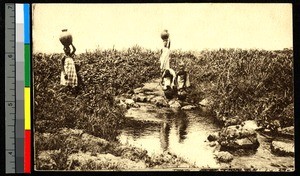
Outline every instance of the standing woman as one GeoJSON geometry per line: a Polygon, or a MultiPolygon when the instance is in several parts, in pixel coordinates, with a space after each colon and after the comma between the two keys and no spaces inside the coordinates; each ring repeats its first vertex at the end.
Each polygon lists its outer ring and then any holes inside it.
{"type": "Polygon", "coordinates": [[[73,44],[73,38],[71,34],[66,30],[68,29],[63,29],[59,39],[62,44],[64,47],[63,49],[65,54],[61,60],[61,79],[60,84],[66,86],[68,89],[76,87],[77,90],[78,80],[75,64],[74,60],[74,56],[76,49],[74,45],[73,44]],[[70,46],[72,46],[72,53],[70,47],[70,46]]]}
{"type": "Polygon", "coordinates": [[[71,43],[72,49],[72,53],[69,46],[64,46],[64,50],[63,48],[65,54],[62,59],[61,62],[61,71],[62,69],[61,76],[61,84],[70,87],[74,87],[78,85],[78,81],[75,64],[73,58],[76,50],[75,46],[71,43]]]}
{"type": "Polygon", "coordinates": [[[169,34],[167,30],[164,30],[161,35],[161,39],[162,37],[164,47],[163,48],[161,51],[160,61],[160,65],[161,73],[165,72],[163,71],[170,68],[169,61],[170,63],[170,41],[169,34]]]}

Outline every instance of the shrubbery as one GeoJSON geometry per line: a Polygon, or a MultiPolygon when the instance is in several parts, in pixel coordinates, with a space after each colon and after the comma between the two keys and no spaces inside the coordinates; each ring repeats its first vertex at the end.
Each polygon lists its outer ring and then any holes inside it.
{"type": "Polygon", "coordinates": [[[192,98],[203,98],[203,96],[211,96],[214,100],[214,104],[213,109],[219,119],[237,116],[245,120],[254,119],[264,127],[275,130],[278,127],[284,127],[293,125],[294,94],[293,81],[293,51],[288,49],[277,51],[253,50],[229,49],[220,49],[220,50],[196,52],[184,52],[176,51],[172,53],[173,61],[173,65],[177,66],[175,59],[182,58],[187,65],[187,69],[190,73],[190,78],[193,85],[192,98]],[[206,93],[201,90],[201,84],[208,85],[210,89],[206,89],[206,93]]]}
{"type": "Polygon", "coordinates": [[[54,132],[63,127],[83,129],[90,134],[110,140],[115,140],[119,130],[124,121],[123,110],[117,106],[113,96],[127,92],[139,86],[143,83],[159,76],[159,65],[158,61],[159,53],[143,49],[137,46],[124,51],[108,50],[98,50],[78,55],[75,59],[76,63],[81,66],[79,73],[82,77],[83,85],[80,85],[81,91],[75,95],[60,90],[63,88],[60,84],[60,64],[61,54],[54,54],[50,55],[42,54],[33,54],[33,60],[34,86],[34,112],[35,130],[42,132],[54,132]]]}
{"type": "MultiPolygon", "coordinates": [[[[88,133],[114,141],[125,119],[123,114],[123,110],[117,106],[114,97],[138,87],[143,83],[160,76],[159,63],[160,52],[148,50],[136,46],[123,51],[111,50],[98,50],[77,55],[75,60],[81,67],[79,73],[82,78],[83,84],[80,91],[77,95],[71,94],[61,91],[60,80],[60,62],[61,54],[33,54],[34,92],[34,112],[35,130],[42,132],[53,132],[60,128],[64,127],[84,129],[88,133]]],[[[294,94],[293,81],[293,51],[289,49],[280,51],[221,49],[220,50],[195,52],[186,52],[175,50],[171,52],[171,65],[176,71],[178,67],[178,61],[182,59],[186,63],[192,86],[188,101],[196,103],[208,96],[212,97],[215,101],[213,108],[218,118],[238,116],[243,119],[254,119],[267,128],[274,129],[278,124],[282,127],[293,125],[294,94]],[[204,92],[203,85],[208,86],[204,92]]]]}

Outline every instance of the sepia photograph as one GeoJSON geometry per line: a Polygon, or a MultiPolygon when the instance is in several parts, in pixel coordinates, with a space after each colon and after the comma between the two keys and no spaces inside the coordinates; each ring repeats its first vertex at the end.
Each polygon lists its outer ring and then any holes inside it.
{"type": "Polygon", "coordinates": [[[294,102],[293,27],[292,4],[286,3],[133,3],[129,4],[89,3],[72,4],[54,3],[49,4],[35,3],[31,5],[32,21],[32,61],[33,103],[34,171],[174,171],[178,170],[191,171],[248,171],[295,172],[294,102]]]}

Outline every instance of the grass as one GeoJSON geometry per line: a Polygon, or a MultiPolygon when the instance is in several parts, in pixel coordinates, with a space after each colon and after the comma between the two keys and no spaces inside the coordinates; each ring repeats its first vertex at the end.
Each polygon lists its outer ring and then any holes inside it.
{"type": "MultiPolygon", "coordinates": [[[[75,60],[81,67],[79,72],[83,83],[80,87],[80,92],[75,94],[63,91],[60,82],[60,65],[61,54],[51,54],[33,53],[34,103],[34,127],[35,133],[46,133],[55,134],[63,128],[80,129],[87,133],[107,140],[116,142],[121,128],[125,123],[124,110],[116,104],[114,97],[129,92],[146,82],[160,76],[159,63],[160,52],[144,49],[137,46],[121,51],[113,50],[96,50],[92,52],[87,52],[76,56],[75,60]]],[[[279,128],[294,125],[293,49],[288,49],[276,51],[230,49],[194,51],[185,52],[176,50],[171,52],[171,67],[178,71],[178,62],[182,60],[186,63],[192,86],[187,100],[191,103],[197,103],[207,97],[211,97],[214,103],[213,108],[214,116],[221,121],[236,116],[243,120],[253,119],[265,128],[275,131],[279,128]]],[[[40,140],[37,136],[36,141],[37,150],[59,150],[60,154],[53,154],[61,157],[54,157],[58,169],[65,169],[66,159],[72,152],[82,150],[82,145],[73,141],[69,142],[55,138],[40,145],[40,140]],[[63,149],[66,144],[75,151],[73,151],[63,149]]],[[[88,169],[93,163],[85,165],[88,169]]]]}

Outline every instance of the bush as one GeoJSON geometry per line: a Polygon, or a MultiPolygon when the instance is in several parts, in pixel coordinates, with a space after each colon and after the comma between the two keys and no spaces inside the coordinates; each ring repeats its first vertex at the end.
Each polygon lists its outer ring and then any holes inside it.
{"type": "Polygon", "coordinates": [[[293,114],[294,103],[293,74],[293,50],[288,49],[277,51],[253,50],[229,49],[221,49],[210,51],[205,50],[201,52],[186,52],[174,51],[172,54],[172,65],[177,69],[178,60],[182,60],[186,63],[190,76],[192,87],[191,97],[193,101],[198,101],[205,97],[213,97],[215,103],[213,107],[214,111],[218,113],[219,116],[228,118],[238,116],[244,120],[254,119],[264,126],[272,129],[275,120],[279,121],[281,127],[289,126],[293,124],[294,115],[293,114]]]}
{"type": "MultiPolygon", "coordinates": [[[[98,50],[81,54],[74,59],[80,67],[79,74],[83,80],[80,86],[80,92],[74,95],[60,90],[60,62],[61,54],[54,54],[50,55],[37,53],[33,55],[34,89],[34,97],[35,103],[34,110],[35,130],[42,132],[51,132],[63,127],[80,128],[96,136],[111,140],[115,138],[125,119],[122,110],[115,104],[114,97],[139,87],[145,82],[160,76],[159,61],[160,52],[147,50],[137,46],[125,50],[119,51],[113,49],[107,50],[98,50]]],[[[244,120],[249,119],[254,119],[263,126],[274,129],[274,125],[285,127],[293,124],[294,95],[293,80],[293,49],[288,49],[276,51],[230,49],[221,49],[210,51],[206,50],[199,52],[192,51],[186,52],[175,50],[171,52],[171,66],[176,72],[180,60],[184,61],[190,76],[191,87],[186,101],[196,103],[207,97],[212,97],[214,101],[213,109],[218,117],[224,119],[238,116],[244,120]]]]}
{"type": "Polygon", "coordinates": [[[135,88],[139,87],[142,83],[159,76],[159,62],[158,64],[159,51],[154,52],[136,46],[127,50],[120,51],[112,50],[98,50],[81,54],[75,57],[75,61],[80,67],[79,75],[82,77],[82,83],[79,87],[79,93],[66,92],[60,84],[60,61],[63,54],[54,54],[50,55],[38,53],[33,54],[34,92],[34,116],[35,130],[41,132],[54,132],[64,127],[83,129],[87,132],[99,137],[102,137],[109,140],[115,140],[119,133],[118,131],[124,122],[123,110],[118,107],[114,101],[114,96],[119,95],[135,88]]]}

